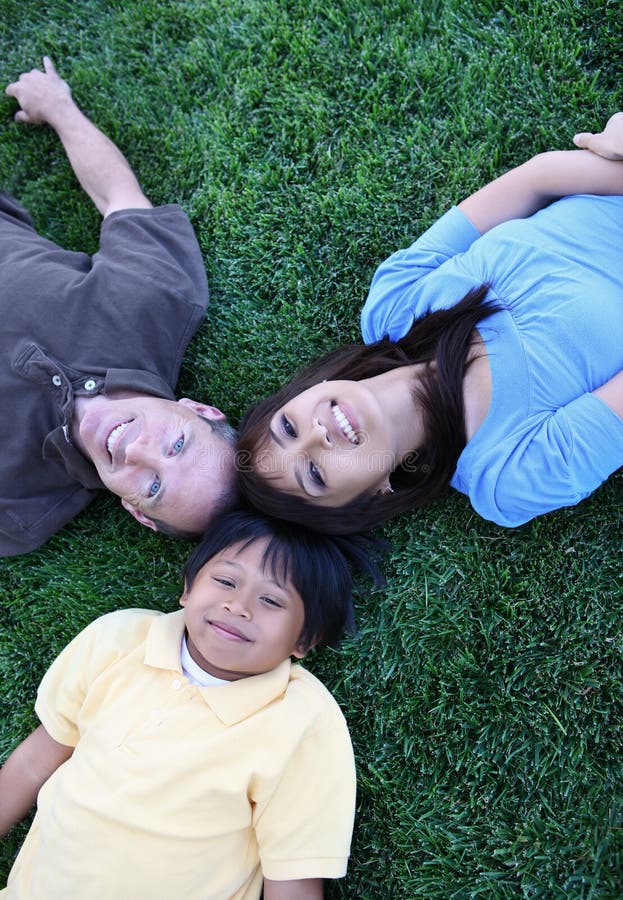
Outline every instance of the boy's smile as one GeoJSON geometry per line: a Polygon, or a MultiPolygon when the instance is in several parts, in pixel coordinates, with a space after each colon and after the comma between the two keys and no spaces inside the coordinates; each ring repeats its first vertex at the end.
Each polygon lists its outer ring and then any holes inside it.
{"type": "Polygon", "coordinates": [[[251,640],[245,636],[243,632],[239,630],[230,624],[228,624],[214,620],[210,620],[210,625],[215,632],[228,640],[237,641],[235,640],[248,641],[251,640]]]}
{"type": "Polygon", "coordinates": [[[194,661],[203,669],[218,678],[233,680],[269,671],[291,656],[302,658],[308,648],[301,646],[299,639],[305,620],[305,609],[302,599],[290,582],[283,582],[280,573],[272,571],[270,565],[264,565],[264,555],[268,541],[264,538],[248,545],[234,544],[208,560],[195,577],[191,588],[185,592],[180,601],[185,610],[188,650],[194,661]]]}

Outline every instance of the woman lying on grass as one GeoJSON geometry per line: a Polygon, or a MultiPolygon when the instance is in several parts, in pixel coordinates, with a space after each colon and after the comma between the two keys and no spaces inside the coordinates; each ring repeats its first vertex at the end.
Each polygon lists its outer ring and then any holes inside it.
{"type": "Polygon", "coordinates": [[[467,495],[477,513],[502,525],[517,526],[544,512],[578,503],[623,463],[623,195],[623,170],[623,113],[616,114],[600,135],[584,133],[573,138],[580,150],[543,153],[492,182],[447,212],[409,248],[393,254],[377,270],[362,315],[363,345],[344,346],[313,362],[298,376],[248,413],[240,428],[239,463],[241,489],[250,501],[265,511],[331,533],[357,532],[437,497],[449,484],[467,495]]]}

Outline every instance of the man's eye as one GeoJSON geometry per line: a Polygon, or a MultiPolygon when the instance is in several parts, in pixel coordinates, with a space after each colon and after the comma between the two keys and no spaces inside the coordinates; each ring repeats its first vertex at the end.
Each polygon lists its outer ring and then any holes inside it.
{"type": "Polygon", "coordinates": [[[289,437],[296,438],[296,431],[294,427],[288,418],[284,415],[282,415],[281,420],[282,429],[289,437]]]}
{"type": "Polygon", "coordinates": [[[173,448],[174,455],[180,453],[183,448],[184,444],[184,439],[185,438],[181,437],[174,443],[173,448]]]}
{"type": "Polygon", "coordinates": [[[321,487],[325,487],[325,483],[323,478],[316,466],[310,461],[309,468],[309,474],[312,481],[317,485],[321,487]]]}
{"type": "Polygon", "coordinates": [[[155,496],[159,491],[161,486],[161,482],[159,478],[156,478],[151,484],[148,492],[151,497],[155,496]]]}

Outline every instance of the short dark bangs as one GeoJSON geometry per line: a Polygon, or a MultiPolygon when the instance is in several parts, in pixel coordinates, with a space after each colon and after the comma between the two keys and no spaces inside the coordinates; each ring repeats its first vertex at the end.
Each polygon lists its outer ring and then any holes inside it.
{"type": "Polygon", "coordinates": [[[305,622],[299,639],[306,648],[313,646],[335,646],[345,631],[354,631],[354,617],[352,593],[353,585],[351,565],[371,576],[377,585],[383,582],[377,563],[378,555],[386,545],[374,538],[362,535],[334,538],[310,531],[297,524],[285,522],[250,510],[240,509],[221,516],[209,529],[186,563],[183,573],[186,587],[190,589],[200,569],[212,558],[232,545],[238,544],[247,547],[259,540],[268,540],[263,561],[277,580],[291,583],[302,599],[305,611],[305,622]]]}

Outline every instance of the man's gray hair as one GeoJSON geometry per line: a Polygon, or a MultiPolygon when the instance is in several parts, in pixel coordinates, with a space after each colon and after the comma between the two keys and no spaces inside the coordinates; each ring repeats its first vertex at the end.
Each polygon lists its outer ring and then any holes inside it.
{"type": "Polygon", "coordinates": [[[210,426],[215,435],[222,438],[233,447],[236,443],[237,437],[237,430],[230,424],[226,418],[221,419],[209,418],[198,414],[199,418],[207,422],[210,426]]]}

